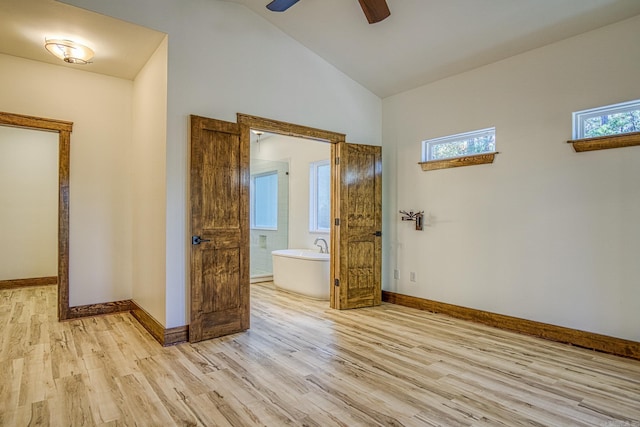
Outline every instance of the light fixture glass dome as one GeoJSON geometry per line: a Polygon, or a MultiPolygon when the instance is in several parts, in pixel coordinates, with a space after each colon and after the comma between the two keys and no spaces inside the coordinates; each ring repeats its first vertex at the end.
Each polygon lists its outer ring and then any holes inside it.
{"type": "Polygon", "coordinates": [[[65,62],[72,64],[89,64],[94,55],[94,51],[88,47],[73,41],[62,39],[45,39],[45,48],[52,54],[65,62]]]}

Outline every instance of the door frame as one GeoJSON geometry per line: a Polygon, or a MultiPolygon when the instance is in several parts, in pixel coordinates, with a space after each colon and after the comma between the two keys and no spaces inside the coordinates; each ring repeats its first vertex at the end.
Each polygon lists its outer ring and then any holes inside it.
{"type": "MultiPolygon", "coordinates": [[[[331,144],[331,218],[339,218],[339,168],[336,164],[336,160],[339,156],[339,144],[347,142],[345,134],[279,121],[241,113],[237,113],[237,122],[240,128],[240,137],[243,142],[250,144],[250,129],[282,135],[323,142],[331,144]]],[[[339,228],[332,219],[330,235],[330,253],[332,254],[330,264],[330,277],[332,281],[339,275],[340,262],[339,243],[340,239],[339,228]]],[[[330,308],[339,308],[339,302],[336,297],[335,287],[328,283],[330,290],[330,308]]]]}
{"type": "Polygon", "coordinates": [[[69,318],[69,181],[70,159],[70,137],[74,123],[66,121],[9,113],[0,112],[0,126],[6,126],[58,133],[58,152],[58,192],[59,196],[58,203],[58,295],[58,320],[65,320],[69,318]]]}

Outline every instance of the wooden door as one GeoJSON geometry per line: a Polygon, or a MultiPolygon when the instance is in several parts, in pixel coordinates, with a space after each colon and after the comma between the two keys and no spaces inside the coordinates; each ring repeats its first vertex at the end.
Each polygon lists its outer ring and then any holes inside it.
{"type": "Polygon", "coordinates": [[[248,232],[249,198],[249,144],[240,137],[239,125],[232,123],[195,116],[191,116],[191,176],[190,180],[191,208],[191,311],[189,333],[191,343],[249,329],[249,236],[248,232]]]}
{"type": "Polygon", "coordinates": [[[351,144],[341,142],[333,146],[333,185],[332,210],[335,220],[332,230],[332,253],[331,276],[334,281],[331,291],[331,308],[346,309],[381,305],[381,255],[382,197],[382,166],[381,147],[351,144]]]}

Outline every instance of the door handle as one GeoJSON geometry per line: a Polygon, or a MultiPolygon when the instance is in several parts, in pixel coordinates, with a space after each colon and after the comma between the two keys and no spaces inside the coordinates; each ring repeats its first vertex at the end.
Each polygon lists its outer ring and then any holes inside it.
{"type": "Polygon", "coordinates": [[[198,245],[203,242],[209,242],[212,240],[208,239],[202,239],[200,236],[194,235],[192,237],[192,245],[198,245]]]}
{"type": "Polygon", "coordinates": [[[377,231],[371,234],[378,237],[382,236],[382,232],[381,231],[377,231]]]}

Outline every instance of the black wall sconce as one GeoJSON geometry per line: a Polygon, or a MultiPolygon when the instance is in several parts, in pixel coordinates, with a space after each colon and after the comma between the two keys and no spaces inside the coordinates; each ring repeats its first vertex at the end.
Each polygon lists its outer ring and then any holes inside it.
{"type": "Polygon", "coordinates": [[[416,230],[418,231],[422,231],[423,229],[423,221],[424,211],[415,212],[411,211],[407,212],[408,211],[399,210],[400,214],[402,215],[401,220],[404,221],[415,221],[416,223],[416,230]]]}

